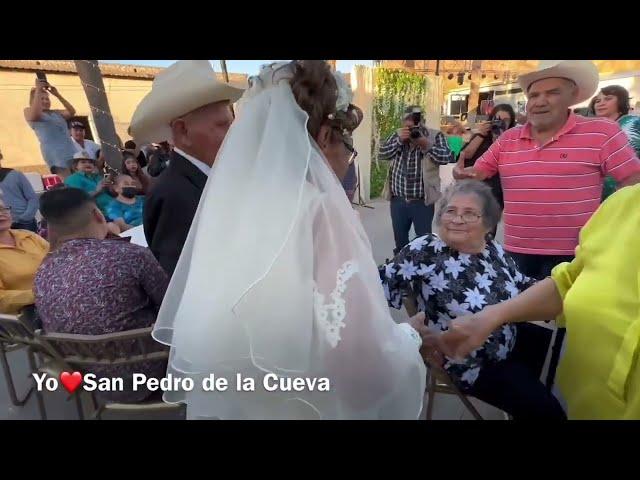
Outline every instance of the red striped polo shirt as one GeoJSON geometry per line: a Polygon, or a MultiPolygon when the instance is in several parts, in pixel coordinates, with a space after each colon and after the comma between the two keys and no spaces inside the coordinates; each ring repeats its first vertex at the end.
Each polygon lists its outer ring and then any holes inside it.
{"type": "Polygon", "coordinates": [[[517,253],[544,255],[574,255],[580,230],[600,205],[604,177],[610,175],[620,182],[632,175],[640,172],[640,163],[626,136],[616,123],[607,119],[583,117],[570,113],[568,120],[561,130],[543,146],[538,146],[531,136],[531,124],[510,129],[497,139],[475,164],[475,168],[491,177],[499,172],[504,193],[505,250],[517,253]]]}

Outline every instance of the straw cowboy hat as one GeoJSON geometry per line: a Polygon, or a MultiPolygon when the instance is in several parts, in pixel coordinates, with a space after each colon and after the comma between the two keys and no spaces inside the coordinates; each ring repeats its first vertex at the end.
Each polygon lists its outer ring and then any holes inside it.
{"type": "Polygon", "coordinates": [[[578,94],[575,104],[579,104],[588,99],[596,92],[599,82],[599,73],[594,63],[588,60],[541,60],[536,71],[519,76],[518,81],[524,92],[526,93],[534,82],[548,78],[564,78],[572,81],[578,86],[578,94]]]}
{"type": "Polygon", "coordinates": [[[171,140],[171,133],[170,122],[177,118],[201,107],[209,104],[227,100],[234,104],[242,95],[244,88],[219,81],[209,61],[205,60],[180,60],[159,73],[154,79],[151,92],[146,95],[137,107],[133,115],[129,129],[129,133],[137,143],[141,144],[171,140]]]}

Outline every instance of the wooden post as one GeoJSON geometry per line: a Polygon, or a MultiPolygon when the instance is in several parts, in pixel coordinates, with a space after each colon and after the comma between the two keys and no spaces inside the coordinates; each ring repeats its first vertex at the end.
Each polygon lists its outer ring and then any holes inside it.
{"type": "Polygon", "coordinates": [[[226,83],[229,83],[229,78],[226,64],[226,60],[220,60],[221,66],[222,71],[224,79],[226,83]]]}
{"type": "Polygon", "coordinates": [[[90,107],[91,113],[101,145],[101,154],[104,156],[106,165],[113,170],[120,171],[122,163],[121,146],[116,133],[115,126],[110,110],[101,72],[97,60],[75,60],[76,69],[84,89],[90,107]]]}
{"type": "Polygon", "coordinates": [[[475,117],[477,108],[479,103],[479,95],[480,79],[482,64],[482,60],[473,60],[472,65],[471,77],[470,92],[467,111],[468,111],[468,115],[475,117]]]}

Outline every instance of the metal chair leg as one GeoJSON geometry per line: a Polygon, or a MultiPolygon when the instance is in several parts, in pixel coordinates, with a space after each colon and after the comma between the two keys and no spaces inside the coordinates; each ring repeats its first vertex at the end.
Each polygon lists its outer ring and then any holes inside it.
{"type": "Polygon", "coordinates": [[[463,394],[455,384],[451,383],[451,387],[455,392],[458,397],[463,403],[465,406],[471,413],[476,420],[484,420],[484,418],[482,417],[466,395],[463,394]]]}
{"type": "Polygon", "coordinates": [[[435,375],[431,372],[429,372],[428,385],[428,399],[426,415],[425,420],[432,420],[434,403],[436,390],[436,380],[435,375]]]}
{"type": "MultiPolygon", "coordinates": [[[[47,420],[47,416],[45,407],[44,398],[42,392],[35,389],[36,398],[39,412],[41,420],[47,420]]],[[[34,353],[31,349],[28,349],[27,354],[30,367],[32,372],[36,372],[37,368],[36,361],[34,353]]]]}
{"type": "Polygon", "coordinates": [[[13,405],[18,406],[24,406],[34,391],[34,386],[31,387],[22,398],[18,398],[17,392],[6,353],[4,345],[1,341],[0,344],[0,364],[1,362],[4,373],[10,399],[13,405]]]}
{"type": "Polygon", "coordinates": [[[79,419],[81,420],[85,420],[83,405],[81,399],[81,392],[78,391],[73,394],[76,405],[76,408],[78,412],[79,419]]]}

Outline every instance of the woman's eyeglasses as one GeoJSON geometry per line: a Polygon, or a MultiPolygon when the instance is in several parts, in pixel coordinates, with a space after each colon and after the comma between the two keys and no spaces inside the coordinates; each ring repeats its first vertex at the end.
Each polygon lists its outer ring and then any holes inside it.
{"type": "Polygon", "coordinates": [[[446,221],[452,221],[460,217],[464,223],[476,223],[481,219],[482,215],[471,212],[466,212],[459,214],[454,210],[446,210],[442,215],[442,219],[446,221]]]}
{"type": "Polygon", "coordinates": [[[343,140],[343,144],[350,154],[350,156],[348,162],[349,165],[353,163],[358,154],[358,152],[347,142],[343,140]]]}
{"type": "Polygon", "coordinates": [[[11,212],[11,207],[0,207],[0,214],[9,215],[11,212]]]}

